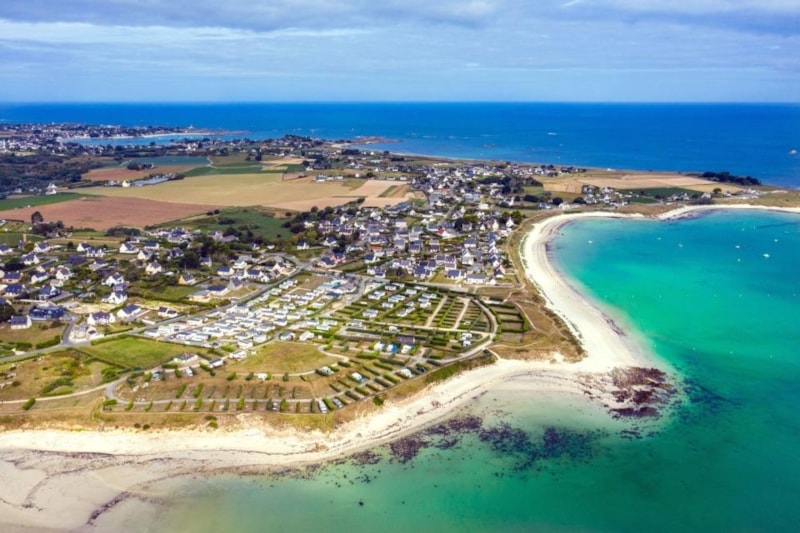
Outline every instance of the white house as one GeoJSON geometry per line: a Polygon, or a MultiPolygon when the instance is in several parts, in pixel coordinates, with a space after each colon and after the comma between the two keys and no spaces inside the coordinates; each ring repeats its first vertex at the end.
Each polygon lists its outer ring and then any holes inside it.
{"type": "Polygon", "coordinates": [[[113,291],[112,293],[103,298],[103,302],[112,304],[117,305],[124,303],[128,298],[127,294],[123,291],[113,291]]]}
{"type": "Polygon", "coordinates": [[[120,244],[119,253],[124,254],[137,254],[139,250],[135,245],[127,241],[120,244]]]}
{"type": "Polygon", "coordinates": [[[110,287],[114,287],[125,284],[124,276],[118,273],[114,273],[105,278],[102,285],[110,287]]]}
{"type": "Polygon", "coordinates": [[[134,320],[146,312],[142,308],[135,304],[130,304],[121,309],[117,313],[117,317],[124,321],[130,321],[134,320]]]}
{"type": "Polygon", "coordinates": [[[163,269],[162,265],[157,261],[153,261],[155,262],[148,263],[146,267],[145,266],[145,271],[147,275],[155,275],[161,273],[163,269]]]}
{"type": "Polygon", "coordinates": [[[87,323],[92,326],[103,326],[113,324],[116,320],[113,314],[107,312],[99,311],[100,312],[91,313],[87,319],[87,323]]]}
{"type": "Polygon", "coordinates": [[[26,329],[32,326],[31,320],[29,316],[25,315],[26,316],[12,316],[9,321],[10,326],[12,330],[26,329]]]}

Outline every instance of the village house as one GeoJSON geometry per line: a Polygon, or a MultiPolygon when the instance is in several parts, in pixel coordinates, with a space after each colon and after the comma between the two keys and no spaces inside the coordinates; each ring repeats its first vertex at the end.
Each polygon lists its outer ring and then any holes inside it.
{"type": "Polygon", "coordinates": [[[178,285],[186,285],[190,286],[196,284],[197,280],[193,274],[186,272],[182,272],[178,279],[178,285]]]}
{"type": "Polygon", "coordinates": [[[128,297],[127,293],[123,291],[119,290],[113,291],[102,299],[103,302],[115,305],[119,305],[127,301],[128,297]]]}
{"type": "Polygon", "coordinates": [[[114,324],[116,320],[113,314],[103,311],[99,311],[94,313],[90,313],[87,319],[87,323],[92,326],[105,326],[109,325],[114,324]]]}
{"type": "Polygon", "coordinates": [[[161,306],[158,310],[158,316],[165,319],[170,319],[178,317],[178,311],[169,307],[161,306]]]}
{"type": "Polygon", "coordinates": [[[117,316],[121,321],[129,322],[135,320],[144,314],[146,311],[142,309],[142,308],[135,304],[129,304],[121,309],[117,312],[117,316]]]}
{"type": "Polygon", "coordinates": [[[117,287],[125,285],[125,277],[118,273],[113,273],[108,276],[103,280],[102,285],[109,287],[117,287]]]}
{"type": "Polygon", "coordinates": [[[162,265],[158,261],[154,261],[146,265],[145,269],[145,273],[150,276],[162,273],[163,269],[162,265]]]}
{"type": "Polygon", "coordinates": [[[124,254],[137,254],[140,249],[131,242],[127,241],[120,244],[119,253],[124,254]]]}
{"type": "Polygon", "coordinates": [[[51,284],[47,284],[39,292],[37,296],[37,300],[44,301],[49,300],[60,296],[62,292],[60,288],[56,287],[51,284]]]}

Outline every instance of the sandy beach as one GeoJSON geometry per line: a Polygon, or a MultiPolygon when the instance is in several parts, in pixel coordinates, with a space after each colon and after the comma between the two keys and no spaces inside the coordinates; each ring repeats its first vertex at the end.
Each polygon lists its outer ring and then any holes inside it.
{"type": "Polygon", "coordinates": [[[604,402],[614,402],[603,383],[566,365],[537,362],[500,360],[494,364],[465,372],[445,382],[434,385],[412,398],[386,405],[381,411],[346,424],[329,433],[276,429],[264,423],[261,415],[239,414],[241,429],[233,431],[173,431],[142,433],[122,431],[91,431],[73,432],[56,430],[12,431],[0,435],[0,474],[6,482],[0,488],[0,521],[4,531],[52,530],[103,530],[118,519],[117,514],[128,516],[139,511],[136,505],[159,503],[159,485],[184,476],[202,477],[243,471],[254,473],[335,459],[399,438],[445,418],[458,408],[496,385],[512,379],[523,380],[526,390],[534,390],[540,395],[598,396],[604,402]]]}
{"type": "MultiPolygon", "coordinates": [[[[139,502],[152,503],[159,500],[158,484],[188,475],[211,476],[226,472],[255,472],[331,460],[396,439],[447,417],[475,397],[514,378],[530,390],[542,395],[590,397],[605,407],[623,406],[614,399],[611,376],[617,368],[665,366],[647,351],[642,342],[622,330],[609,316],[578,292],[558,273],[548,259],[547,242],[556,236],[560,227],[572,220],[595,217],[635,217],[610,213],[559,214],[535,225],[524,238],[520,251],[527,276],[537,285],[551,308],[563,318],[583,344],[588,355],[578,364],[561,363],[557,353],[551,362],[498,360],[495,364],[471,370],[431,387],[411,398],[387,404],[378,412],[342,425],[330,433],[275,429],[264,422],[261,414],[238,414],[238,430],[140,432],[116,431],[61,431],[51,430],[13,431],[0,434],[0,474],[5,481],[0,487],[0,523],[5,531],[78,530],[106,530],[114,523],[116,511],[130,515],[130,506],[139,502]]],[[[660,217],[666,219],[687,216],[706,207],[679,208],[660,217]]]]}

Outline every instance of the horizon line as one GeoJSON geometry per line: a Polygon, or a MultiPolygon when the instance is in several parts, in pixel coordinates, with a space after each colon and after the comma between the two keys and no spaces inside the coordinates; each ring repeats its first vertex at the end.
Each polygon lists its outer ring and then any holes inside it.
{"type": "Polygon", "coordinates": [[[800,105],[800,101],[753,101],[749,100],[711,101],[698,100],[694,101],[676,101],[660,100],[644,101],[588,100],[228,100],[165,100],[161,101],[151,100],[74,100],[52,101],[0,101],[0,105],[267,105],[306,105],[391,104],[402,105],[415,104],[426,105],[430,104],[435,105],[451,104],[455,105],[474,104],[545,104],[588,105],[800,105]]]}

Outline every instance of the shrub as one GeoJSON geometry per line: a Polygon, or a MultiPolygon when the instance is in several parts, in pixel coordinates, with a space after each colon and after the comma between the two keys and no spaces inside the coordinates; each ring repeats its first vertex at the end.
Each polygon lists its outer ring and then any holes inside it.
{"type": "Polygon", "coordinates": [[[22,405],[22,409],[26,411],[31,409],[34,405],[36,403],[36,399],[34,398],[30,398],[22,405]]]}

